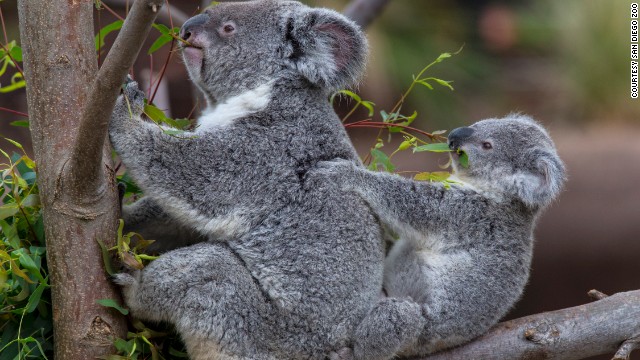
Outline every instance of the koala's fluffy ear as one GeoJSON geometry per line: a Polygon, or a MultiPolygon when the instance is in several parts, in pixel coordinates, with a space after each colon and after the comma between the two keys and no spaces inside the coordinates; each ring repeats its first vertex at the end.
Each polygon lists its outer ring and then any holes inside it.
{"type": "Polygon", "coordinates": [[[565,168],[557,154],[544,151],[535,151],[532,157],[535,163],[535,167],[532,172],[520,173],[513,176],[512,181],[512,185],[517,194],[526,205],[532,208],[538,208],[546,206],[554,200],[559,194],[563,186],[566,179],[565,168]]]}
{"type": "Polygon", "coordinates": [[[364,70],[367,54],[367,39],[355,23],[344,16],[334,11],[326,9],[313,9],[304,7],[295,9],[287,14],[284,20],[285,42],[284,55],[289,66],[296,70],[312,83],[318,86],[334,90],[353,85],[358,81],[364,70]]]}

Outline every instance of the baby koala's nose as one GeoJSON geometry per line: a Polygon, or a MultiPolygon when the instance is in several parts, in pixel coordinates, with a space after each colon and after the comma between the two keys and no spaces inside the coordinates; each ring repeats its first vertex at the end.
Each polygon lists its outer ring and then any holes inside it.
{"type": "Polygon", "coordinates": [[[448,140],[449,148],[453,150],[457,150],[465,140],[467,140],[473,134],[475,130],[470,127],[462,127],[454,129],[450,132],[448,136],[448,140]]]}
{"type": "Polygon", "coordinates": [[[201,14],[189,19],[184,23],[180,31],[180,38],[190,43],[190,39],[195,36],[197,32],[202,30],[208,19],[207,15],[201,14]]]}

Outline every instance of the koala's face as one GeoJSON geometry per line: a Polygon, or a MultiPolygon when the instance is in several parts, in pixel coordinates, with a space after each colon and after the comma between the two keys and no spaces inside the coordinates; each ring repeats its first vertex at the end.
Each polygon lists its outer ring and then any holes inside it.
{"type": "Polygon", "coordinates": [[[453,150],[452,155],[454,171],[462,178],[470,182],[497,189],[516,196],[530,206],[543,206],[552,200],[560,190],[565,177],[564,167],[558,156],[553,142],[543,127],[530,118],[519,115],[514,115],[501,119],[491,119],[480,121],[468,127],[454,129],[448,136],[449,147],[453,150]],[[468,167],[463,167],[460,162],[462,151],[468,156],[468,167]]]}
{"type": "Polygon", "coordinates": [[[222,3],[188,20],[182,28],[179,36],[186,41],[182,45],[184,61],[190,76],[210,100],[219,101],[278,79],[305,79],[310,85],[331,90],[353,83],[363,71],[366,54],[366,39],[355,24],[338,13],[324,9],[313,9],[294,1],[259,0],[231,3],[222,3]]]}

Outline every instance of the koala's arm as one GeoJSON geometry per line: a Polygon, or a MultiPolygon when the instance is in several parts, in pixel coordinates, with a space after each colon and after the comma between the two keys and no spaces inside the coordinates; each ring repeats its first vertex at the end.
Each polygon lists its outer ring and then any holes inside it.
{"type": "MultiPolygon", "coordinates": [[[[154,199],[159,206],[166,210],[168,206],[180,201],[189,202],[189,206],[197,207],[203,203],[203,196],[193,196],[193,192],[204,193],[204,187],[216,181],[215,166],[202,166],[202,160],[212,160],[222,152],[216,147],[221,143],[210,137],[203,140],[203,136],[187,133],[179,137],[167,135],[158,125],[141,119],[142,110],[144,105],[144,93],[139,90],[135,82],[128,82],[123,95],[118,98],[111,119],[109,130],[111,143],[136,182],[148,196],[154,199]],[[189,180],[188,177],[196,177],[203,180],[189,180]],[[193,183],[203,188],[194,188],[193,183]]],[[[216,204],[210,203],[200,207],[205,210],[214,208],[216,204]]],[[[184,222],[189,216],[177,220],[184,222]]]]}
{"type": "Polygon", "coordinates": [[[125,234],[132,231],[140,234],[144,239],[156,241],[145,250],[159,254],[176,248],[208,240],[207,238],[169,215],[150,197],[145,197],[131,204],[123,206],[122,215],[125,225],[124,230],[125,234]]]}
{"type": "Polygon", "coordinates": [[[444,188],[444,186],[438,183],[420,182],[392,174],[370,171],[350,161],[342,160],[322,163],[320,171],[326,172],[336,181],[340,182],[346,190],[357,192],[372,208],[382,222],[395,232],[400,234],[412,231],[423,234],[437,225],[447,215],[443,208],[443,204],[452,200],[457,195],[444,188]]]}

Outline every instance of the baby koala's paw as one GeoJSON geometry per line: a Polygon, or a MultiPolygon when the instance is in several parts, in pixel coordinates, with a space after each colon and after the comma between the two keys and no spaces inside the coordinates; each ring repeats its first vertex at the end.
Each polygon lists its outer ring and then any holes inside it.
{"type": "Polygon", "coordinates": [[[122,96],[124,103],[128,105],[132,114],[137,116],[142,114],[144,107],[144,103],[145,93],[138,88],[138,83],[133,80],[128,74],[127,79],[125,83],[122,96]]]}
{"type": "Polygon", "coordinates": [[[329,161],[322,161],[318,162],[313,170],[315,173],[335,178],[336,177],[348,177],[355,173],[357,166],[353,161],[349,160],[341,159],[337,158],[329,161]]]}

